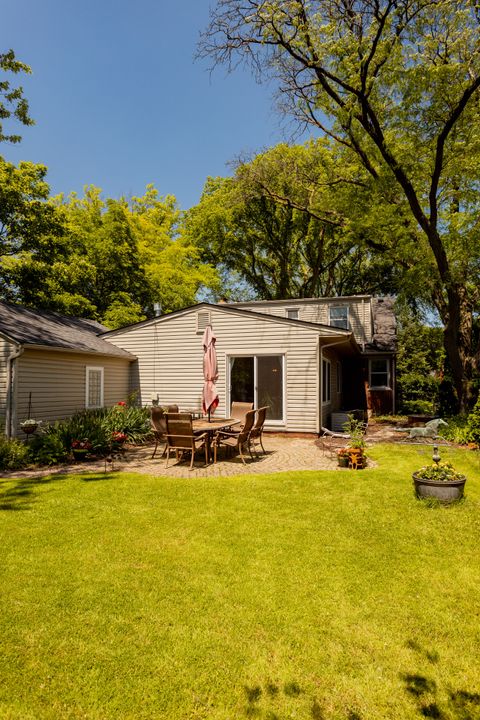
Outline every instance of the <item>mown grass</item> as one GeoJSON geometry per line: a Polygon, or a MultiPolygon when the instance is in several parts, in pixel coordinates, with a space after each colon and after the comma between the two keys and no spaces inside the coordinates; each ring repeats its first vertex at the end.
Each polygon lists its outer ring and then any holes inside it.
{"type": "Polygon", "coordinates": [[[74,718],[102,719],[202,718],[224,720],[228,718],[358,720],[430,717],[467,720],[480,717],[479,649],[480,645],[480,470],[478,453],[449,450],[442,454],[468,475],[466,501],[450,509],[430,507],[412,497],[411,471],[428,461],[431,451],[392,445],[369,451],[378,466],[364,471],[306,472],[260,476],[182,480],[117,473],[0,482],[1,575],[2,611],[0,615],[0,718],[31,720],[74,718]]]}

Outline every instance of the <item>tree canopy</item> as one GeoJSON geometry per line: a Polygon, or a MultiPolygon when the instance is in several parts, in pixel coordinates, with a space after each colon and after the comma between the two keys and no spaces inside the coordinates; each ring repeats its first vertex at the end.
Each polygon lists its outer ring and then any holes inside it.
{"type": "Polygon", "coordinates": [[[378,238],[384,232],[381,223],[368,223],[374,198],[363,169],[343,158],[326,142],[312,141],[302,145],[290,146],[283,143],[247,161],[238,162],[233,177],[209,179],[199,204],[186,214],[186,233],[199,244],[206,259],[222,263],[226,269],[241,276],[258,298],[277,299],[362,293],[393,292],[397,289],[397,273],[378,238]]]}
{"type": "Polygon", "coordinates": [[[310,0],[264,1],[218,0],[201,43],[201,53],[231,67],[241,60],[251,64],[260,79],[275,79],[283,109],[304,125],[312,126],[357,157],[378,188],[391,194],[392,183],[399,191],[408,210],[404,220],[416,242],[415,276],[420,290],[439,313],[445,326],[444,341],[461,409],[465,411],[471,400],[471,380],[480,360],[480,352],[472,331],[473,313],[479,306],[479,252],[477,229],[479,215],[480,117],[480,13],[476,0],[310,0]]]}

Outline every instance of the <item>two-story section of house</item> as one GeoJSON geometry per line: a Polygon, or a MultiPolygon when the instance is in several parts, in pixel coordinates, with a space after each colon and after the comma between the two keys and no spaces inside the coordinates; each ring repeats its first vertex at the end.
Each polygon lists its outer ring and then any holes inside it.
{"type": "Polygon", "coordinates": [[[133,367],[132,386],[144,405],[158,398],[162,404],[176,403],[182,408],[200,408],[203,384],[203,356],[202,337],[206,326],[210,324],[216,337],[218,368],[217,390],[219,395],[218,415],[228,415],[233,401],[250,401],[257,407],[268,404],[267,428],[278,431],[319,433],[322,426],[331,426],[349,410],[361,409],[376,413],[393,412],[395,392],[395,323],[392,300],[362,295],[349,297],[211,304],[203,303],[104,334],[102,338],[137,356],[133,367]]]}
{"type": "Polygon", "coordinates": [[[351,332],[360,352],[358,357],[345,356],[341,346],[327,348],[324,342],[323,367],[319,369],[324,376],[330,376],[330,392],[327,381],[323,398],[332,410],[367,409],[371,415],[395,412],[395,377],[396,323],[393,298],[376,298],[370,295],[351,296],[234,303],[236,307],[305,322],[314,322],[320,325],[339,328],[351,332]]]}

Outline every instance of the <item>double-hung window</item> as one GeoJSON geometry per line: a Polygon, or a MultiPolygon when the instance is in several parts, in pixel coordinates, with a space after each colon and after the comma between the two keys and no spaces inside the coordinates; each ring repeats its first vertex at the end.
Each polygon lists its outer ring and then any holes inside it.
{"type": "Polygon", "coordinates": [[[384,388],[382,389],[390,388],[391,384],[390,375],[390,362],[389,358],[371,358],[369,362],[369,380],[370,388],[384,388]]]}
{"type": "Polygon", "coordinates": [[[86,400],[85,405],[87,409],[101,408],[104,404],[104,368],[96,366],[86,366],[86,400]]]}
{"type": "Polygon", "coordinates": [[[336,306],[331,306],[329,309],[329,325],[332,326],[344,329],[349,329],[349,310],[347,305],[338,305],[336,306]]]}

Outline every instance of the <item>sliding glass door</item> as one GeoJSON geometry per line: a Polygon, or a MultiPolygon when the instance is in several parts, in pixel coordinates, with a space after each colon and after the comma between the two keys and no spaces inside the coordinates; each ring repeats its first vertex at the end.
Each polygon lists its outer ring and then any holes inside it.
{"type": "Polygon", "coordinates": [[[268,405],[269,409],[267,416],[268,421],[284,422],[284,355],[260,355],[258,356],[238,356],[230,357],[230,403],[235,401],[248,402],[253,402],[256,408],[268,405]]]}

